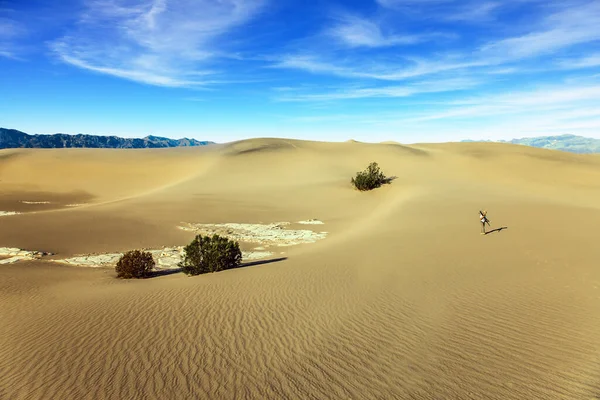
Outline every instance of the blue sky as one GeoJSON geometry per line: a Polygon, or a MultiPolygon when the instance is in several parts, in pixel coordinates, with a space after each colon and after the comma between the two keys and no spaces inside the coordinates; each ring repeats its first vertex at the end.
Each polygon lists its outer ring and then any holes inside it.
{"type": "Polygon", "coordinates": [[[0,126],[36,133],[82,133],[139,137],[151,134],[175,138],[186,137],[223,142],[253,137],[280,137],[330,141],[358,140],[372,142],[393,140],[405,143],[455,141],[465,139],[497,139],[569,133],[600,138],[600,1],[568,0],[367,0],[361,1],[223,0],[0,0],[0,126]]]}

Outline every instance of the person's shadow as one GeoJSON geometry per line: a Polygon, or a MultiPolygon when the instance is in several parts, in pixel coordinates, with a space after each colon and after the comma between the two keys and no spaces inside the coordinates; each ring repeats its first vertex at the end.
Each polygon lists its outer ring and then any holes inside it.
{"type": "Polygon", "coordinates": [[[485,232],[485,235],[495,232],[499,232],[503,230],[504,229],[508,229],[508,227],[504,226],[506,227],[502,227],[498,228],[485,232]]]}

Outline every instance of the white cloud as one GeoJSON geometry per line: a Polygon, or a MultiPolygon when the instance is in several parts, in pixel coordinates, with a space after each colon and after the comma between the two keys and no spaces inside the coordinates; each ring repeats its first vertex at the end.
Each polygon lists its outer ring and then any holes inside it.
{"type": "Polygon", "coordinates": [[[4,17],[0,17],[0,57],[15,59],[19,59],[18,55],[18,41],[26,32],[25,28],[17,22],[9,18],[4,17]]]}
{"type": "Polygon", "coordinates": [[[503,8],[513,6],[517,3],[521,3],[528,0],[513,0],[509,2],[493,1],[465,0],[375,0],[379,5],[385,9],[401,12],[405,16],[409,15],[419,20],[423,19],[469,23],[478,23],[489,22],[495,18],[495,12],[503,8]]]}
{"type": "Polygon", "coordinates": [[[5,39],[16,36],[20,33],[21,29],[15,22],[7,18],[0,17],[0,39],[5,39]]]}
{"type": "Polygon", "coordinates": [[[451,3],[456,0],[375,0],[379,5],[383,7],[393,9],[403,7],[421,6],[426,5],[438,4],[451,3]]]}
{"type": "Polygon", "coordinates": [[[493,18],[492,13],[502,6],[502,4],[498,2],[486,2],[480,3],[478,2],[474,4],[466,4],[463,8],[447,14],[441,18],[450,21],[475,22],[486,22],[493,18]]]}
{"type": "Polygon", "coordinates": [[[347,121],[351,120],[356,121],[356,116],[348,114],[328,114],[326,115],[302,116],[298,116],[286,118],[284,117],[287,121],[293,122],[304,123],[317,123],[337,121],[347,121]]]}
{"type": "Polygon", "coordinates": [[[591,54],[578,58],[569,59],[565,58],[557,64],[564,69],[574,69],[585,68],[596,67],[600,66],[600,53],[591,54]]]}
{"type": "Polygon", "coordinates": [[[600,101],[600,85],[589,86],[567,87],[560,85],[555,85],[509,93],[504,93],[493,95],[486,95],[472,96],[446,103],[446,109],[441,111],[427,111],[418,116],[406,118],[405,122],[420,122],[438,120],[474,119],[512,115],[524,115],[531,117],[541,114],[546,118],[562,119],[581,118],[592,116],[600,116],[600,108],[592,106],[600,101]]]}
{"type": "MultiPolygon", "coordinates": [[[[385,111],[377,112],[366,111],[349,114],[334,114],[295,116],[292,120],[297,123],[319,123],[334,121],[338,127],[349,127],[362,126],[376,132],[388,140],[394,138],[396,132],[406,132],[416,138],[422,135],[427,137],[426,141],[447,140],[456,140],[460,138],[487,139],[509,139],[520,136],[571,133],[591,137],[599,137],[600,123],[600,85],[583,84],[566,87],[560,84],[549,85],[512,92],[507,91],[494,94],[474,96],[469,95],[444,103],[437,100],[430,104],[424,103],[417,108],[406,109],[402,106],[398,106],[395,111],[387,106],[385,111]]],[[[410,104],[414,106],[415,102],[411,99],[410,104]]],[[[369,137],[365,135],[365,140],[370,141],[369,137]]],[[[408,138],[403,136],[403,142],[408,138]]]]}
{"type": "Polygon", "coordinates": [[[480,57],[492,57],[499,60],[516,60],[531,57],[550,54],[560,50],[580,44],[594,42],[600,40],[600,31],[598,23],[600,19],[600,1],[592,1],[577,7],[566,7],[556,11],[546,17],[538,28],[527,34],[508,38],[492,42],[485,45],[480,49],[480,57]]]}
{"type": "MultiPolygon", "coordinates": [[[[471,49],[465,48],[448,50],[431,54],[429,58],[409,57],[403,54],[396,56],[397,62],[391,62],[389,58],[368,55],[368,62],[359,54],[341,54],[331,50],[326,56],[308,53],[282,56],[273,67],[303,70],[317,74],[332,75],[349,78],[370,79],[396,81],[452,71],[464,73],[468,71],[497,76],[532,71],[531,67],[516,64],[528,60],[554,55],[558,52],[580,45],[600,41],[600,30],[597,26],[600,19],[600,2],[596,1],[586,3],[578,2],[576,4],[552,3],[545,9],[547,13],[531,26],[529,32],[500,39],[490,40],[477,48],[471,49]]],[[[385,47],[401,43],[406,44],[426,39],[422,32],[402,36],[382,31],[380,26],[369,20],[353,17],[330,29],[330,33],[351,47],[385,47]]],[[[499,7],[499,3],[486,2],[474,7],[467,13],[446,15],[445,18],[480,18],[499,7]]],[[[598,65],[598,58],[594,54],[575,62],[562,62],[560,68],[579,68],[598,65]]],[[[386,1],[382,2],[389,5],[405,5],[418,3],[409,1],[386,1]]],[[[557,68],[549,62],[536,68],[541,70],[557,68]]],[[[519,3],[537,3],[537,0],[515,0],[519,3]]],[[[425,4],[448,3],[430,1],[425,4]]]]}
{"type": "Polygon", "coordinates": [[[222,41],[219,47],[215,42],[216,38],[223,39],[224,35],[248,21],[259,13],[265,4],[264,0],[147,0],[134,3],[123,0],[89,0],[85,11],[80,19],[77,30],[51,44],[51,48],[61,60],[77,67],[149,84],[168,86],[190,86],[206,84],[205,79],[199,79],[213,72],[206,67],[208,61],[221,57],[228,57],[222,41]]]}
{"type": "Polygon", "coordinates": [[[4,49],[2,44],[0,44],[0,57],[10,58],[13,59],[17,57],[10,51],[6,49],[4,49]]]}
{"type": "Polygon", "coordinates": [[[389,98],[408,97],[424,93],[434,93],[458,91],[469,89],[481,84],[480,80],[469,78],[452,78],[438,80],[422,81],[407,85],[344,89],[322,93],[311,93],[307,94],[297,93],[290,94],[277,98],[281,101],[324,101],[353,99],[374,98],[389,98]]]}
{"type": "Polygon", "coordinates": [[[535,89],[498,95],[490,97],[482,95],[466,100],[472,103],[483,103],[493,105],[509,105],[517,108],[524,106],[535,106],[555,104],[563,105],[564,104],[572,104],[573,102],[593,100],[600,100],[600,85],[571,87],[569,86],[556,85],[552,86],[548,86],[535,89]]]}
{"type": "Polygon", "coordinates": [[[355,78],[365,78],[388,81],[398,81],[430,74],[475,67],[479,67],[488,65],[487,61],[462,61],[452,58],[441,59],[436,61],[429,61],[412,58],[405,67],[397,64],[383,63],[375,64],[369,67],[362,65],[356,60],[349,61],[347,65],[336,65],[332,62],[323,61],[314,56],[302,55],[288,55],[282,57],[279,62],[271,66],[273,68],[284,68],[304,70],[313,73],[317,73],[335,75],[342,77],[355,78]]]}
{"type": "Polygon", "coordinates": [[[411,45],[435,38],[441,36],[440,34],[395,34],[391,32],[384,32],[380,24],[368,19],[351,15],[345,15],[337,19],[341,20],[334,26],[327,30],[327,35],[350,47],[370,47],[374,48],[401,45],[411,45]]]}
{"type": "MultiPolygon", "coordinates": [[[[97,66],[90,64],[78,58],[69,56],[65,54],[61,54],[61,60],[77,67],[126,79],[159,86],[180,87],[199,85],[203,83],[202,81],[184,80],[172,77],[167,74],[154,73],[149,69],[140,68],[138,69],[123,69],[97,66]]],[[[58,44],[54,49],[59,53],[61,53],[61,48],[58,44]]]]}

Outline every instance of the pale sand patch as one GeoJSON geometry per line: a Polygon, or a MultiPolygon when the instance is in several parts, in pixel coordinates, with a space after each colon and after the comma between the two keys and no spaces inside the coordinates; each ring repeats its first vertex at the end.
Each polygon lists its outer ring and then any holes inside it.
{"type": "Polygon", "coordinates": [[[81,255],[65,259],[51,260],[55,262],[77,266],[94,267],[107,267],[116,265],[117,261],[124,253],[107,253],[105,254],[99,254],[81,255]]]}
{"type": "Polygon", "coordinates": [[[273,253],[266,251],[260,251],[256,252],[242,252],[242,258],[245,260],[261,260],[273,255],[273,253]]]}
{"type": "MultiPolygon", "coordinates": [[[[118,261],[123,255],[123,253],[106,253],[104,254],[96,254],[84,255],[58,260],[52,260],[55,262],[77,266],[98,268],[105,267],[115,267],[118,261]]],[[[174,247],[168,247],[161,249],[149,249],[143,250],[151,253],[156,263],[154,270],[164,270],[179,269],[178,263],[182,260],[184,253],[184,246],[178,246],[174,247]]],[[[274,254],[270,252],[262,251],[264,252],[242,252],[242,260],[258,260],[266,258],[274,254]]]]}
{"type": "Polygon", "coordinates": [[[312,243],[323,239],[327,236],[327,232],[316,232],[309,230],[300,230],[284,229],[290,222],[277,222],[269,224],[246,224],[236,223],[214,224],[185,223],[185,226],[180,226],[177,228],[187,231],[206,234],[217,234],[225,236],[232,240],[245,242],[258,243],[267,247],[272,245],[280,247],[297,245],[307,243],[312,243]]]}
{"type": "Polygon", "coordinates": [[[302,221],[298,221],[299,224],[314,225],[321,225],[325,223],[321,221],[316,219],[308,219],[310,220],[302,221]]]}
{"type": "Polygon", "coordinates": [[[25,204],[29,204],[33,205],[38,204],[49,204],[52,202],[48,201],[21,201],[21,203],[25,204]]]}
{"type": "Polygon", "coordinates": [[[0,211],[0,217],[3,216],[8,216],[20,214],[19,212],[9,211],[0,211]]]}
{"type": "Polygon", "coordinates": [[[74,204],[70,204],[64,205],[67,207],[77,207],[82,206],[87,204],[85,203],[78,203],[74,204]]]}
{"type": "Polygon", "coordinates": [[[0,259],[0,264],[11,264],[19,261],[30,260],[38,259],[46,255],[50,255],[50,253],[43,252],[37,251],[32,251],[16,248],[0,247],[0,256],[5,257],[9,257],[4,259],[0,259]]]}

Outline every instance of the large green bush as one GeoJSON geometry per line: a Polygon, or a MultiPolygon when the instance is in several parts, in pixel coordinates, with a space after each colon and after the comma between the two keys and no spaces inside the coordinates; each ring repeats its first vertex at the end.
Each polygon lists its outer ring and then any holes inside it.
{"type": "Polygon", "coordinates": [[[365,191],[374,189],[391,182],[392,178],[386,177],[379,167],[376,162],[372,162],[367,168],[366,170],[357,173],[355,177],[351,179],[351,182],[358,190],[365,191]]]}
{"type": "Polygon", "coordinates": [[[238,267],[241,263],[242,257],[238,242],[232,241],[225,237],[215,234],[211,237],[209,236],[197,235],[191,243],[184,248],[184,256],[179,265],[185,274],[192,275],[197,275],[211,272],[215,272],[238,267]]]}
{"type": "Polygon", "coordinates": [[[147,277],[155,265],[153,258],[151,253],[137,250],[127,252],[119,259],[115,268],[118,277],[127,279],[136,278],[143,278],[147,277]]]}

